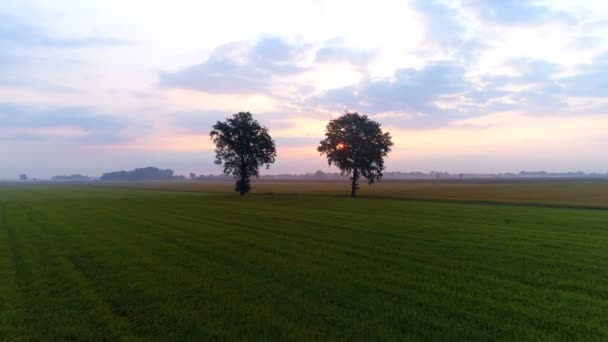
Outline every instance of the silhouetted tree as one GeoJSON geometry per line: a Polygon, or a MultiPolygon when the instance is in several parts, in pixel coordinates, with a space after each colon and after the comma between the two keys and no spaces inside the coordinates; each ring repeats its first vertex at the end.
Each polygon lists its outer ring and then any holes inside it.
{"type": "Polygon", "coordinates": [[[189,176],[191,180],[195,180],[197,176],[196,175],[194,172],[191,172],[189,175],[189,176]]]}
{"type": "Polygon", "coordinates": [[[253,176],[259,176],[259,167],[265,165],[268,169],[270,164],[275,162],[276,154],[275,144],[268,132],[267,128],[260,125],[257,121],[253,119],[252,114],[248,112],[240,112],[222,122],[218,121],[213,127],[210,136],[216,147],[215,151],[216,155],[215,164],[222,165],[224,174],[229,175],[234,175],[236,180],[235,191],[239,192],[241,196],[248,192],[251,188],[249,179],[253,176]]]}
{"type": "Polygon", "coordinates": [[[355,197],[358,186],[358,179],[363,176],[371,184],[381,179],[384,168],[384,159],[391,150],[392,144],[390,133],[383,133],[379,124],[366,116],[347,112],[339,118],[330,121],[326,126],[325,139],[321,141],[317,149],[322,155],[326,155],[329,165],[334,164],[340,169],[342,174],[351,175],[351,196],[355,197]]]}
{"type": "Polygon", "coordinates": [[[19,176],[19,180],[23,181],[27,181],[28,180],[28,176],[25,174],[20,174],[19,176]]]}
{"type": "Polygon", "coordinates": [[[328,178],[327,174],[326,174],[322,171],[321,170],[317,170],[314,174],[314,178],[319,179],[326,179],[328,178]]]}

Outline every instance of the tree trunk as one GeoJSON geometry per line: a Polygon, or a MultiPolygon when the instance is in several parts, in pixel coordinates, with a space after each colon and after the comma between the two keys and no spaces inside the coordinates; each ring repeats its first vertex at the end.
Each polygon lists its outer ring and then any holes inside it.
{"type": "Polygon", "coordinates": [[[237,189],[240,195],[240,196],[244,196],[247,192],[246,186],[247,182],[245,177],[243,176],[241,176],[237,183],[237,189]]]}
{"type": "Polygon", "coordinates": [[[351,188],[351,197],[356,197],[357,183],[358,177],[359,177],[357,168],[353,172],[351,188]]]}
{"type": "Polygon", "coordinates": [[[241,162],[240,169],[240,177],[238,181],[237,180],[236,190],[239,192],[240,196],[244,196],[249,190],[249,188],[248,184],[249,184],[247,175],[246,174],[246,164],[243,162],[241,162]]]}

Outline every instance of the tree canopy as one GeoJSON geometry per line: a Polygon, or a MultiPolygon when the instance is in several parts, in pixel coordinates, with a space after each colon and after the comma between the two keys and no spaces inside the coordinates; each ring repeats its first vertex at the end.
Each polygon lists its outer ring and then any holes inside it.
{"type": "Polygon", "coordinates": [[[215,151],[216,156],[215,164],[219,165],[223,165],[223,172],[227,175],[234,175],[236,180],[235,191],[243,195],[251,189],[250,180],[252,176],[259,176],[259,167],[266,165],[266,169],[274,162],[277,154],[275,144],[268,132],[267,128],[260,125],[257,121],[253,119],[252,114],[248,112],[240,112],[223,122],[217,121],[209,135],[216,146],[215,151]]]}
{"type": "Polygon", "coordinates": [[[363,176],[371,184],[381,179],[384,168],[384,159],[391,150],[393,144],[389,133],[383,133],[379,123],[370,119],[365,115],[347,112],[338,118],[330,121],[326,126],[325,139],[321,141],[317,151],[327,156],[329,166],[333,164],[339,168],[342,174],[351,175],[351,195],[354,197],[358,188],[358,179],[363,176]]]}
{"type": "Polygon", "coordinates": [[[173,170],[169,169],[160,169],[156,167],[147,167],[143,168],[137,168],[133,170],[129,171],[117,171],[104,173],[99,180],[106,181],[146,181],[169,180],[173,180],[180,179],[180,176],[175,176],[173,170]]]}

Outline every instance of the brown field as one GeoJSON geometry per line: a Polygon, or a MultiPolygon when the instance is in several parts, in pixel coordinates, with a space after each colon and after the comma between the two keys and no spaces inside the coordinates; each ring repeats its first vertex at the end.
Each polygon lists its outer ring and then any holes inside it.
{"type": "MultiPolygon", "coordinates": [[[[608,180],[504,180],[430,181],[392,180],[374,184],[370,186],[365,183],[361,184],[359,194],[362,197],[393,198],[409,199],[459,201],[545,205],[554,206],[566,206],[608,208],[608,180]]],[[[349,196],[349,182],[328,181],[253,181],[251,194],[276,195],[290,194],[297,195],[349,196]]],[[[99,183],[94,186],[104,186],[126,188],[205,192],[212,193],[232,193],[233,183],[225,182],[184,181],[180,182],[99,183]]]]}

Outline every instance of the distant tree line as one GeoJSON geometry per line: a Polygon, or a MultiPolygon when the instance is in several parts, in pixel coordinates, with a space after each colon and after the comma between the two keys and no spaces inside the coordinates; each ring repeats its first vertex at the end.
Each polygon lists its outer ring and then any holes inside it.
{"type": "MultiPolygon", "coordinates": [[[[383,179],[385,167],[384,160],[393,147],[392,136],[387,132],[383,132],[379,123],[355,112],[347,112],[337,118],[329,121],[326,126],[325,137],[319,144],[317,151],[326,157],[329,165],[335,165],[340,171],[339,175],[318,171],[310,174],[264,176],[265,179],[337,179],[350,181],[351,196],[356,197],[360,179],[366,179],[370,185],[383,179]]],[[[223,176],[189,174],[190,180],[226,180],[232,178],[236,180],[234,190],[242,196],[251,190],[250,181],[252,177],[260,177],[259,172],[260,167],[268,167],[275,162],[277,155],[275,143],[266,127],[259,124],[249,112],[239,112],[223,121],[217,121],[209,134],[215,146],[215,164],[223,166],[223,176]]],[[[112,181],[185,180],[185,176],[176,176],[171,169],[164,170],[153,167],[105,173],[100,179],[104,181],[112,181]]],[[[461,173],[453,176],[444,171],[432,171],[428,174],[417,172],[404,173],[400,172],[387,173],[387,178],[395,179],[412,178],[455,178],[462,179],[474,175],[461,173]]],[[[552,176],[552,174],[542,171],[523,171],[516,175],[520,177],[541,176],[552,176]]],[[[475,175],[485,177],[508,177],[514,174],[502,174],[500,175],[475,175]]]]}
{"type": "Polygon", "coordinates": [[[79,174],[71,174],[73,175],[58,176],[54,176],[50,179],[53,181],[73,182],[82,181],[88,181],[92,179],[88,176],[84,176],[79,174]]]}
{"type": "Polygon", "coordinates": [[[105,181],[157,181],[180,180],[184,180],[186,177],[180,176],[175,176],[173,170],[169,169],[161,169],[154,167],[148,167],[144,168],[137,168],[131,171],[118,171],[105,173],[101,176],[100,180],[105,181]]]}

